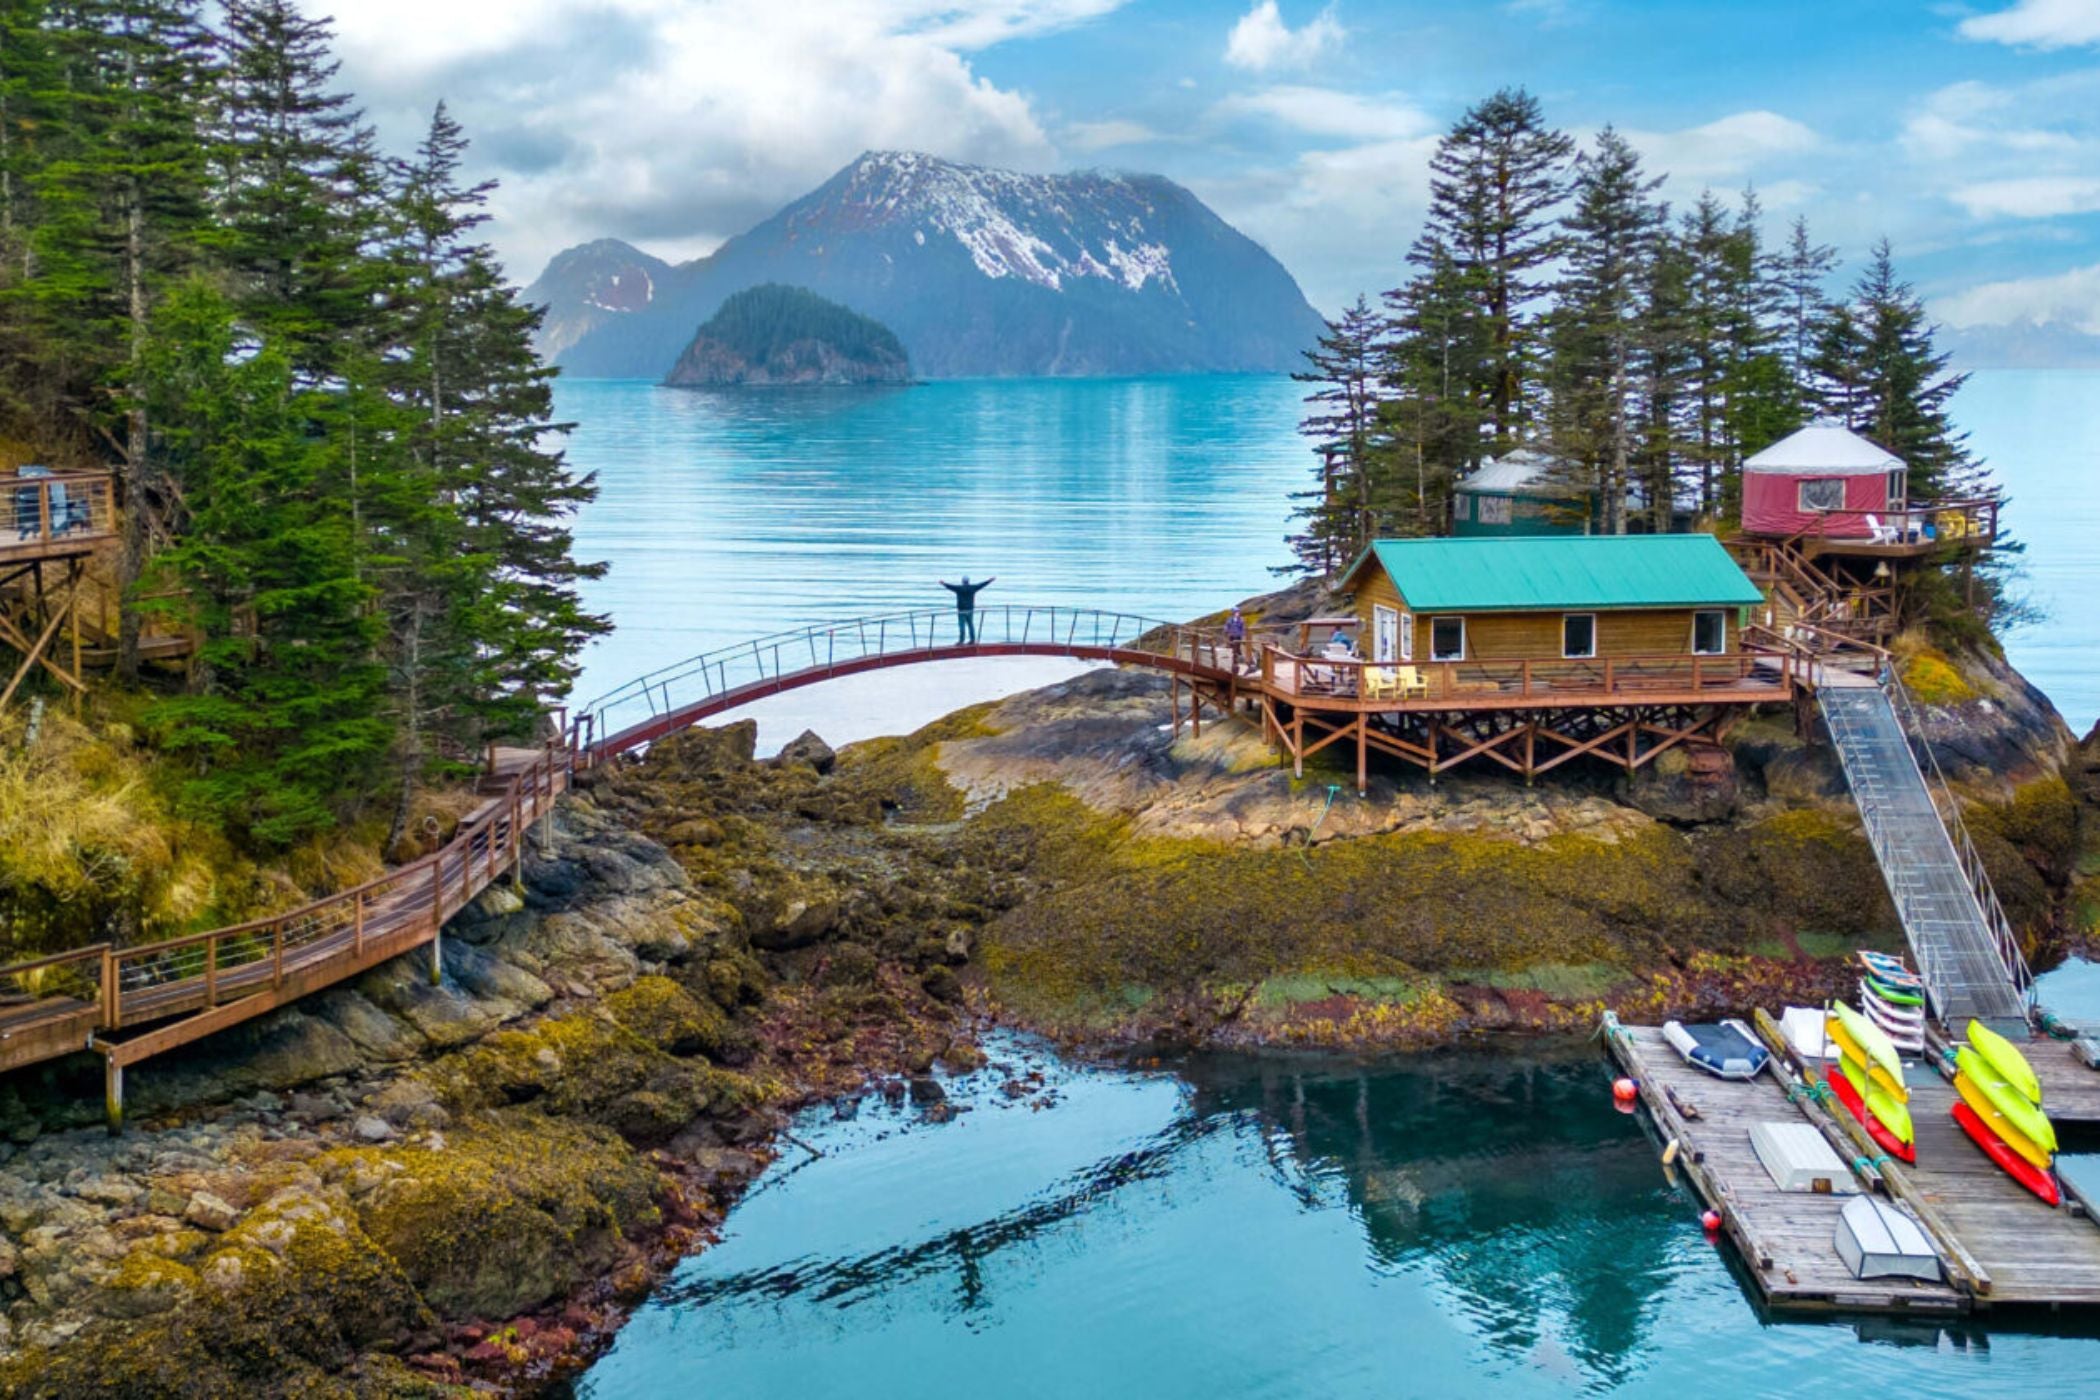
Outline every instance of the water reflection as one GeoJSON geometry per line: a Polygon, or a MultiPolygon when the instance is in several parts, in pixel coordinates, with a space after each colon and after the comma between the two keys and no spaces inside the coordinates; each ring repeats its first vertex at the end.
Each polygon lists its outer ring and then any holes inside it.
{"type": "Polygon", "coordinates": [[[1672,1245],[1684,1212],[1664,1188],[1647,1146],[1599,1098],[1594,1057],[1577,1051],[1543,1058],[1495,1055],[1449,1055],[1409,1061],[1407,1069],[1238,1057],[1197,1061],[1186,1068],[1199,1116],[1252,1113],[1266,1130],[1277,1179],[1311,1209],[1345,1205],[1362,1224],[1374,1268],[1427,1271],[1487,1349],[1532,1362],[1563,1351],[1573,1373],[1610,1386],[1626,1379],[1653,1323],[1658,1292],[1672,1277],[1672,1245]]]}

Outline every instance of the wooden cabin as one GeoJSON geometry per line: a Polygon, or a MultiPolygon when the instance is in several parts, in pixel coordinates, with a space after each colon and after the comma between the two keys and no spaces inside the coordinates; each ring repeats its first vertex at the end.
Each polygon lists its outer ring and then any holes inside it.
{"type": "Polygon", "coordinates": [[[1451,531],[1457,537],[1557,536],[1588,534],[1595,514],[1594,494],[1554,477],[1552,458],[1530,449],[1519,448],[1486,463],[1454,486],[1451,531]]]}
{"type": "Polygon", "coordinates": [[[1712,535],[1704,534],[1376,540],[1342,578],[1361,629],[1357,649],[1368,662],[1430,665],[1498,661],[1593,661],[1734,656],[1748,611],[1764,603],[1763,594],[1712,535]]]}

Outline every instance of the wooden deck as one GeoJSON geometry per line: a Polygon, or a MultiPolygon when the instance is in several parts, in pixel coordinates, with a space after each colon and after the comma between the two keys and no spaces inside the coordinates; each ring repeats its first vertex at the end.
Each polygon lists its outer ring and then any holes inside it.
{"type": "MultiPolygon", "coordinates": [[[[1943,1312],[2010,1306],[2100,1307],[2100,1225],[2081,1208],[2049,1208],[1993,1165],[1952,1120],[1952,1085],[1924,1063],[1912,1065],[1908,1074],[1918,1162],[1887,1170],[1904,1188],[1897,1193],[1853,1140],[1843,1109],[1826,1110],[1804,1096],[1790,1099],[1781,1079],[1769,1072],[1748,1083],[1724,1083],[1691,1068],[1665,1043],[1658,1027],[1625,1027],[1606,1037],[1615,1060],[1641,1084],[1641,1098],[1665,1138],[1679,1138],[1686,1175],[1702,1199],[1719,1211],[1763,1302],[1778,1311],[1943,1312]],[[1841,1147],[1840,1159],[1858,1164],[1863,1184],[1919,1203],[1942,1253],[1944,1283],[1853,1279],[1834,1251],[1834,1231],[1845,1197],[1779,1192],[1749,1146],[1749,1125],[1765,1119],[1814,1121],[1841,1147]],[[1688,1122],[1678,1108],[1687,1102],[1698,1107],[1700,1120],[1688,1122]]],[[[2077,1065],[2059,1042],[2038,1042],[2030,1047],[2051,1116],[2066,1122],[2100,1118],[2100,1074],[2077,1065]]]]}

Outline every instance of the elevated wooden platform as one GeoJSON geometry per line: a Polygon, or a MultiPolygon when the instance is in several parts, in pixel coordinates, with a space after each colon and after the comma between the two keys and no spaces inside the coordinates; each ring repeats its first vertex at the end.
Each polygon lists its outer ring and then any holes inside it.
{"type": "MultiPolygon", "coordinates": [[[[1664,1137],[1678,1139],[1687,1178],[1704,1201],[1719,1212],[1763,1303],[1779,1311],[1948,1312],[2015,1306],[2100,1307],[2100,1225],[2080,1207],[2049,1208],[2001,1171],[1963,1133],[1951,1116],[1954,1088],[1928,1064],[1912,1064],[1907,1076],[1916,1135],[1916,1164],[1887,1166],[1860,1143],[1842,1107],[1823,1108],[1811,1095],[1795,1093],[1772,1071],[1746,1083],[1723,1082],[1687,1066],[1654,1027],[1620,1027],[1605,1036],[1613,1058],[1640,1086],[1640,1097],[1664,1137]],[[1835,1252],[1834,1235],[1844,1196],[1780,1192],[1749,1146],[1749,1125],[1764,1120],[1815,1122],[1852,1166],[1862,1189],[1903,1196],[1922,1218],[1941,1253],[1944,1278],[1940,1284],[1854,1279],[1835,1252]],[[1700,1118],[1688,1120],[1683,1105],[1695,1105],[1700,1118]]],[[[2035,1042],[2029,1055],[2044,1083],[2044,1105],[2057,1121],[2100,1121],[2100,1075],[2076,1065],[2061,1042],[2035,1042]]]]}

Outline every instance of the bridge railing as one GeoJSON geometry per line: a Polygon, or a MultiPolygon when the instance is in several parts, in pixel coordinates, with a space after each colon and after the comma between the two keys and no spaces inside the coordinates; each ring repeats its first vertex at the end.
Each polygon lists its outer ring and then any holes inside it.
{"type": "Polygon", "coordinates": [[[1963,873],[2010,981],[2031,1006],[2034,998],[2034,980],[2019,939],[1997,895],[1982,858],[1962,817],[1960,801],[1948,780],[1925,731],[1917,705],[1892,666],[1883,673],[1883,684],[1914,754],[1922,755],[1921,771],[1954,849],[1963,873]]]}
{"type": "MultiPolygon", "coordinates": [[[[696,707],[764,696],[790,679],[811,680],[873,668],[887,658],[917,655],[942,659],[980,654],[1141,652],[1178,657],[1195,665],[1222,671],[1231,666],[1233,654],[1220,629],[1192,627],[1114,610],[1048,605],[1000,604],[974,610],[974,637],[962,627],[956,608],[934,608],[813,624],[705,652],[637,678],[581,707],[571,733],[583,762],[604,754],[611,739],[696,707]]],[[[1256,653],[1249,644],[1241,649],[1241,664],[1250,666],[1256,653]]]]}

